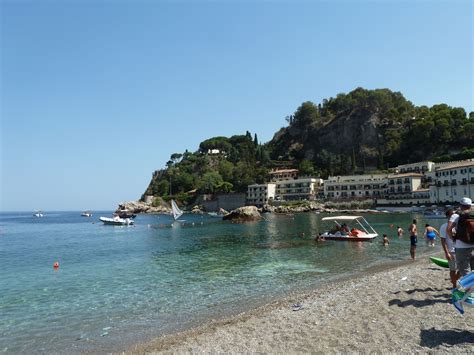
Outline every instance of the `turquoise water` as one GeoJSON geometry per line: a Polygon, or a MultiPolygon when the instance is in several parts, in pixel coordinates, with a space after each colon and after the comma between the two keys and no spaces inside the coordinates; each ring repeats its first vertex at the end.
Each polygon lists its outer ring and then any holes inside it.
{"type": "MultiPolygon", "coordinates": [[[[410,258],[408,233],[401,239],[397,238],[394,226],[400,225],[406,229],[415,215],[407,214],[366,215],[367,219],[380,234],[389,234],[391,244],[384,248],[379,237],[373,243],[315,242],[309,237],[322,230],[321,215],[307,213],[290,216],[265,215],[265,220],[255,223],[235,224],[212,217],[186,214],[182,217],[185,221],[171,226],[171,217],[166,215],[138,215],[135,226],[123,227],[105,226],[97,220],[100,215],[107,216],[111,213],[95,213],[93,218],[80,217],[80,212],[46,212],[43,218],[34,218],[31,213],[0,213],[0,352],[15,353],[102,351],[117,351],[152,337],[197,325],[206,320],[239,312],[295,291],[311,288],[340,276],[356,273],[383,262],[410,258]],[[57,272],[52,268],[55,260],[61,264],[57,272]]],[[[441,247],[430,248],[419,238],[418,254],[431,253],[441,247]]],[[[443,221],[433,220],[431,225],[438,227],[443,221]]],[[[421,230],[425,222],[421,218],[419,224],[421,230]]]]}

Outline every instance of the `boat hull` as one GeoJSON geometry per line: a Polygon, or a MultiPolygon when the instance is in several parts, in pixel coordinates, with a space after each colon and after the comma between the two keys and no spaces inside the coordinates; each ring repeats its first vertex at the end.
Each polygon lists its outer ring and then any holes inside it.
{"type": "Polygon", "coordinates": [[[114,218],[100,217],[99,219],[106,225],[133,225],[134,223],[135,222],[131,219],[119,219],[121,218],[116,219],[114,218]]]}
{"type": "Polygon", "coordinates": [[[340,236],[342,237],[330,236],[323,236],[325,239],[326,240],[344,241],[351,242],[366,242],[371,241],[376,237],[348,237],[340,236]]]}
{"type": "Polygon", "coordinates": [[[343,241],[354,242],[362,242],[371,241],[377,237],[379,235],[375,234],[369,234],[361,236],[355,237],[357,236],[347,236],[328,234],[324,234],[321,236],[327,240],[343,241]]]}

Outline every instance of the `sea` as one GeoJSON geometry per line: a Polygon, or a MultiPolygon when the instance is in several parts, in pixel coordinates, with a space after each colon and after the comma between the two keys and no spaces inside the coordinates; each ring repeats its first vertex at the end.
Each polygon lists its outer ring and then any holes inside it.
{"type": "MultiPolygon", "coordinates": [[[[88,218],[74,212],[45,212],[42,218],[33,217],[33,212],[0,213],[0,353],[68,353],[122,351],[158,336],[188,329],[212,320],[233,315],[298,292],[303,292],[344,277],[351,277],[388,263],[409,259],[410,244],[407,229],[413,218],[417,218],[420,231],[427,222],[438,228],[445,220],[424,220],[422,215],[407,213],[388,213],[364,215],[380,235],[387,234],[391,244],[383,246],[381,237],[372,242],[356,243],[329,241],[316,243],[312,237],[326,228],[321,219],[325,214],[307,213],[282,215],[264,214],[264,220],[251,223],[233,223],[208,215],[185,214],[175,223],[170,215],[138,215],[133,226],[105,226],[97,218],[111,215],[111,211],[93,211],[93,216],[88,218]],[[402,238],[397,237],[395,228],[399,225],[406,231],[402,238]],[[60,268],[52,267],[57,261],[60,268]]],[[[418,258],[442,251],[438,240],[435,247],[428,247],[420,236],[417,250],[418,258]]]]}

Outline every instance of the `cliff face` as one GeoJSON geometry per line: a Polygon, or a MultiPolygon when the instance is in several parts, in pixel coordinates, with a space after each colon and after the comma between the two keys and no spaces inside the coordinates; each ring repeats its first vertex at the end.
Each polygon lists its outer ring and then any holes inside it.
{"type": "Polygon", "coordinates": [[[331,171],[331,165],[338,165],[340,171],[342,166],[372,166],[383,165],[383,157],[394,158],[394,151],[399,148],[400,128],[413,116],[414,106],[401,95],[386,89],[372,90],[357,89],[347,95],[341,94],[337,98],[323,101],[323,105],[316,105],[310,102],[303,103],[289,119],[289,125],[276,133],[269,145],[272,152],[272,158],[293,161],[297,163],[304,159],[310,161],[316,165],[328,167],[331,171]]]}

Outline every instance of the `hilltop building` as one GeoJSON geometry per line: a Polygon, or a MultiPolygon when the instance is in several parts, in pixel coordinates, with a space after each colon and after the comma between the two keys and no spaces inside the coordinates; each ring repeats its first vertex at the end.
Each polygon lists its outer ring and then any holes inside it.
{"type": "Polygon", "coordinates": [[[296,179],[298,175],[298,169],[273,169],[275,170],[271,170],[268,174],[269,178],[270,181],[274,182],[283,180],[287,180],[296,179]]]}

